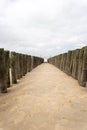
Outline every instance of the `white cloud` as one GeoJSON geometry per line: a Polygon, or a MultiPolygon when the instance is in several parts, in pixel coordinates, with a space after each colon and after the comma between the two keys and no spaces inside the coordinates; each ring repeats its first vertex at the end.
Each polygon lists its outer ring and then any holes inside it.
{"type": "Polygon", "coordinates": [[[68,50],[87,45],[87,1],[85,0],[60,0],[43,0],[45,1],[37,0],[0,0],[0,47],[5,47],[3,48],[17,51],[31,54],[40,56],[49,57],[50,55],[54,55],[68,50]]]}

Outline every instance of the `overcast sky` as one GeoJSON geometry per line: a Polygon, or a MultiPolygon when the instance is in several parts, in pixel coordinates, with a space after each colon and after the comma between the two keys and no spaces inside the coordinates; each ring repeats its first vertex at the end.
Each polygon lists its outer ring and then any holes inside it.
{"type": "Polygon", "coordinates": [[[77,48],[82,47],[87,45],[87,0],[0,0],[0,48],[4,48],[10,50],[29,54],[39,56],[48,57],[62,53],[68,51],[68,50],[77,48]]]}

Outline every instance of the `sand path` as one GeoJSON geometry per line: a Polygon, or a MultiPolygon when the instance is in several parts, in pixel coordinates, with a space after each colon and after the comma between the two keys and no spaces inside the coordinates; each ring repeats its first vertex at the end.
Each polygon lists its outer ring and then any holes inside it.
{"type": "Polygon", "coordinates": [[[87,130],[87,88],[83,88],[79,86],[77,80],[76,80],[62,72],[53,66],[45,63],[39,66],[31,72],[26,75],[17,85],[15,85],[9,89],[7,94],[0,94],[0,130],[87,130]]]}

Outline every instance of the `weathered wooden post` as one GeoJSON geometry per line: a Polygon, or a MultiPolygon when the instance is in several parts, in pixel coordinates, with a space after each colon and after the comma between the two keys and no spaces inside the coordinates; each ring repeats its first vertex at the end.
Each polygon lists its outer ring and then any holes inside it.
{"type": "Polygon", "coordinates": [[[25,59],[24,69],[25,67],[25,76],[27,72],[27,56],[26,54],[24,59],[25,59]]]}
{"type": "Polygon", "coordinates": [[[31,56],[31,71],[34,67],[34,58],[35,57],[31,56]]]}
{"type": "Polygon", "coordinates": [[[63,56],[63,71],[65,72],[66,65],[67,53],[64,53],[63,56]]]}
{"type": "Polygon", "coordinates": [[[25,76],[27,72],[27,59],[25,54],[23,54],[23,76],[25,76]]]}
{"type": "Polygon", "coordinates": [[[10,87],[10,70],[9,72],[10,66],[10,56],[9,58],[10,52],[8,51],[4,51],[5,55],[5,63],[6,75],[6,83],[7,87],[10,87]]]}
{"type": "Polygon", "coordinates": [[[72,51],[68,51],[67,55],[66,64],[66,69],[65,70],[67,74],[71,75],[72,73],[71,60],[72,55],[72,51]]]}
{"type": "Polygon", "coordinates": [[[27,64],[28,62],[27,67],[27,72],[30,72],[31,70],[31,56],[29,54],[27,57],[27,64]]]}
{"type": "Polygon", "coordinates": [[[79,60],[79,56],[80,50],[78,49],[73,51],[72,52],[72,75],[76,80],[78,77],[78,68],[79,60]]]}
{"type": "Polygon", "coordinates": [[[19,80],[21,78],[20,69],[20,54],[18,53],[16,53],[17,66],[17,79],[19,80]]]}
{"type": "Polygon", "coordinates": [[[79,60],[78,73],[78,80],[80,85],[84,87],[86,86],[87,78],[87,47],[85,47],[81,49],[80,52],[79,60]]]}
{"type": "Polygon", "coordinates": [[[31,70],[31,56],[29,54],[29,60],[28,58],[29,62],[29,73],[31,70]]]}
{"type": "Polygon", "coordinates": [[[82,48],[84,49],[84,52],[83,63],[82,76],[82,84],[85,88],[87,84],[87,47],[82,48]]]}
{"type": "Polygon", "coordinates": [[[11,65],[12,77],[12,84],[16,84],[17,82],[17,62],[16,53],[15,52],[11,52],[11,65]]]}
{"type": "Polygon", "coordinates": [[[0,49],[0,92],[2,93],[6,93],[7,91],[6,78],[6,74],[5,61],[5,56],[4,49],[0,49]]]}
{"type": "Polygon", "coordinates": [[[20,78],[22,78],[23,74],[23,55],[21,54],[19,54],[20,64],[19,62],[20,66],[20,78]]]}

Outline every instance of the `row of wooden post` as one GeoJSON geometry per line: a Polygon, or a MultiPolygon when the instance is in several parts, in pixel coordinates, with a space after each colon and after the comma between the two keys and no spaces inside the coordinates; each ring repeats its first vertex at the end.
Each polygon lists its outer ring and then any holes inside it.
{"type": "Polygon", "coordinates": [[[68,51],[68,53],[61,54],[48,59],[48,62],[54,65],[60,69],[61,70],[70,75],[76,79],[77,79],[80,85],[85,87],[86,85],[87,87],[87,47],[82,47],[84,48],[74,50],[72,51],[68,51]]]}
{"type": "Polygon", "coordinates": [[[7,92],[7,88],[9,88],[12,84],[16,84],[18,80],[19,80],[29,72],[33,69],[39,65],[44,62],[44,59],[39,57],[32,56],[24,54],[17,53],[15,52],[5,51],[4,49],[0,49],[0,91],[1,93],[5,93],[7,92]]]}

